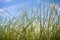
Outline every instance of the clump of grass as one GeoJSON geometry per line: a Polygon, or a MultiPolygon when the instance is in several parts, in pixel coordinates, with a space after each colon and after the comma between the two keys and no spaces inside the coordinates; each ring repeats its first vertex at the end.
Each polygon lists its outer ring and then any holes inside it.
{"type": "MultiPolygon", "coordinates": [[[[1,24],[1,27],[0,27],[0,40],[60,40],[60,23],[59,23],[60,19],[59,18],[60,18],[60,16],[58,14],[55,8],[55,5],[54,4],[52,8],[51,7],[49,11],[46,9],[48,11],[44,12],[44,9],[41,9],[42,7],[41,7],[41,4],[39,6],[40,7],[40,10],[38,11],[38,7],[37,10],[35,11],[35,13],[34,13],[34,10],[32,10],[34,14],[33,17],[31,16],[31,18],[30,19],[27,13],[26,7],[24,7],[25,8],[23,12],[24,12],[22,16],[21,19],[18,19],[14,16],[12,14],[13,18],[11,20],[9,20],[8,21],[6,20],[1,24]],[[46,14],[44,15],[44,18],[42,16],[43,14],[46,14]],[[57,20],[55,20],[57,16],[58,19],[57,20]],[[50,12],[50,13],[47,13],[50,12]],[[54,12],[56,12],[54,13],[54,12]],[[55,16],[53,17],[53,16],[55,16]],[[43,12],[42,11],[43,11],[43,12]],[[44,13],[43,13],[44,12],[44,13]],[[37,15],[36,14],[37,14],[37,15]],[[49,14],[49,15],[48,15],[49,14]],[[55,20],[55,21],[54,20],[55,20]],[[53,23],[52,23],[53,22],[53,23]]],[[[7,12],[11,14],[10,12],[7,11],[7,10],[5,10],[7,12]]],[[[46,6],[44,5],[44,8],[46,8],[46,6]]],[[[19,17],[18,17],[19,18],[19,17]]]]}

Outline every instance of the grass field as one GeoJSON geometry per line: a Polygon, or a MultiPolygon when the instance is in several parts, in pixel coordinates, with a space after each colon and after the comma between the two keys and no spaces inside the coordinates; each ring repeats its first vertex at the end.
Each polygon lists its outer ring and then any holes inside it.
{"type": "MultiPolygon", "coordinates": [[[[16,17],[12,15],[14,17],[10,20],[7,21],[7,19],[5,17],[3,23],[0,24],[0,40],[60,40],[60,15],[58,15],[58,11],[55,9],[55,4],[52,7],[49,6],[50,8],[49,10],[45,9],[46,10],[46,12],[44,12],[44,8],[46,8],[46,6],[45,5],[43,9],[41,9],[41,5],[40,5],[40,10],[38,11],[38,7],[35,12],[35,11],[32,9],[32,13],[31,13],[31,16],[29,17],[28,13],[27,13],[26,6],[23,12],[23,15],[20,16],[18,17],[16,17]],[[42,15],[44,16],[42,17],[42,15]],[[48,14],[50,14],[48,15],[48,14]],[[44,13],[43,12],[44,12],[44,13]],[[44,15],[43,15],[44,14],[44,15]],[[17,19],[18,18],[18,19],[17,19]]],[[[6,10],[4,8],[5,12],[7,12],[7,13],[11,13],[6,10]]],[[[3,18],[3,17],[2,17],[3,18]]]]}

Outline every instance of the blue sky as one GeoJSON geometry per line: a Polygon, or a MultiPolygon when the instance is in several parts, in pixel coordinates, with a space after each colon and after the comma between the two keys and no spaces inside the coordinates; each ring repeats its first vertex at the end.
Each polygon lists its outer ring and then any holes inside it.
{"type": "MultiPolygon", "coordinates": [[[[22,4],[23,6],[24,2],[25,1],[26,3],[27,4],[32,2],[32,0],[1,0],[0,0],[0,7],[6,7],[18,4],[22,4]]],[[[37,5],[36,2],[37,4],[37,0],[33,0],[34,4],[37,5]]],[[[60,0],[55,1],[60,4],[60,0]]],[[[45,0],[41,0],[42,2],[43,4],[45,0]]],[[[51,1],[47,0],[47,4],[48,3],[51,1]]],[[[51,0],[53,1],[55,0],[51,0]]],[[[29,6],[28,4],[27,6],[29,6]]]]}
{"type": "MultiPolygon", "coordinates": [[[[28,11],[29,13],[31,9],[33,6],[34,10],[38,7],[37,4],[39,3],[36,3],[41,1],[42,5],[44,4],[45,0],[33,0],[33,4],[32,5],[32,0],[0,0],[0,11],[0,15],[8,18],[10,17],[11,15],[7,13],[3,10],[4,9],[8,10],[10,12],[11,12],[12,15],[16,16],[23,13],[22,12],[22,11],[24,7],[24,1],[26,4],[26,8],[28,11]],[[18,14],[17,12],[18,9],[18,14]],[[3,8],[2,10],[1,8],[3,8]],[[9,17],[8,17],[8,16],[9,16],[9,17]]],[[[59,4],[60,4],[60,0],[55,1],[59,4]]],[[[48,0],[47,1],[46,3],[48,4],[50,1],[48,0]]],[[[53,1],[54,1],[55,0],[53,0],[53,1]]],[[[53,2],[52,1],[52,3],[53,3],[53,2]]]]}
{"type": "MultiPolygon", "coordinates": [[[[24,7],[24,2],[26,3],[26,7],[28,11],[32,6],[34,6],[35,9],[36,5],[36,0],[34,0],[34,4],[32,5],[32,1],[30,0],[25,0],[27,1],[21,0],[8,0],[10,1],[6,0],[0,0],[0,8],[2,10],[1,8],[5,8],[7,10],[12,13],[12,15],[19,15],[17,12],[18,8],[20,11],[19,12],[20,14],[24,7]],[[16,13],[17,13],[18,14],[16,14],[16,13]]],[[[7,13],[5,12],[0,11],[0,15],[2,15],[6,16],[7,13]]]]}
{"type": "MultiPolygon", "coordinates": [[[[32,2],[32,0],[12,0],[11,1],[5,0],[0,0],[0,6],[7,6],[16,4],[20,3],[24,3],[24,1],[27,3],[28,2],[32,2]]],[[[58,3],[60,3],[60,0],[55,1],[58,3]]],[[[33,0],[35,2],[38,0],[33,0]]],[[[44,2],[46,0],[41,0],[44,2]]],[[[49,0],[46,1],[49,2],[49,0]]],[[[53,1],[55,0],[51,0],[53,1]]]]}
{"type": "MultiPolygon", "coordinates": [[[[3,1],[5,0],[1,1],[0,2],[0,7],[5,7],[14,5],[18,4],[22,4],[23,6],[24,2],[24,0],[14,0],[6,2],[3,1]]],[[[25,0],[26,4],[33,2],[30,0],[26,0],[26,2],[25,0]]],[[[37,1],[35,0],[33,1],[35,2],[37,1]]],[[[27,4],[27,6],[28,6],[28,5],[27,4]]]]}

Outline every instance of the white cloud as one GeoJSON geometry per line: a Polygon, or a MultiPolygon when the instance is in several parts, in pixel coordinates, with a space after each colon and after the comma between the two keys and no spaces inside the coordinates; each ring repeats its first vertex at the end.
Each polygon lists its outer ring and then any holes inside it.
{"type": "Polygon", "coordinates": [[[5,8],[0,8],[0,12],[3,12],[4,10],[4,9],[9,11],[10,10],[17,9],[18,7],[18,5],[12,5],[14,6],[3,7],[5,8]]]}
{"type": "Polygon", "coordinates": [[[22,5],[16,4],[16,5],[8,6],[8,7],[0,8],[0,15],[2,15],[2,16],[7,18],[8,17],[18,16],[19,15],[19,13],[22,13],[20,11],[22,7],[22,5]],[[8,14],[7,11],[10,12],[11,14],[8,14]],[[18,13],[17,10],[18,10],[18,13]],[[13,14],[11,15],[11,14],[13,14]],[[12,15],[14,15],[12,16],[12,15]],[[10,15],[10,16],[9,15],[10,15]]]}
{"type": "Polygon", "coordinates": [[[0,12],[4,10],[0,8],[0,12]]]}
{"type": "Polygon", "coordinates": [[[20,4],[16,4],[14,5],[2,8],[0,8],[0,12],[4,12],[3,8],[4,9],[9,11],[20,10],[18,9],[23,9],[23,6],[25,5],[20,4]]]}
{"type": "Polygon", "coordinates": [[[17,5],[13,5],[13,6],[6,7],[4,8],[0,8],[0,15],[7,18],[13,18],[10,16],[14,15],[14,14],[13,10],[14,12],[16,8],[17,10],[18,6],[17,5]],[[8,14],[6,11],[6,10],[12,14],[13,15],[8,14]]]}

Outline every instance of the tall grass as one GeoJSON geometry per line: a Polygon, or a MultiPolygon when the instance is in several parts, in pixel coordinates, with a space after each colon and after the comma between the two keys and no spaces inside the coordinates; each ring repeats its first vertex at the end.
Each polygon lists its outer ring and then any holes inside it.
{"type": "MultiPolygon", "coordinates": [[[[26,9],[26,6],[24,6],[25,9],[24,8],[23,15],[22,16],[20,16],[21,18],[13,16],[11,13],[4,9],[6,13],[6,12],[9,13],[12,16],[14,17],[10,20],[7,21],[6,19],[4,18],[5,19],[4,22],[0,25],[0,40],[60,40],[60,16],[58,14],[57,10],[55,9],[55,4],[51,8],[49,4],[50,9],[48,10],[47,6],[46,6],[46,3],[44,4],[44,7],[42,7],[42,4],[40,3],[37,8],[35,12],[32,7],[31,19],[28,14],[26,9]],[[45,9],[46,7],[47,9],[45,9]],[[43,18],[42,16],[44,16],[43,18]],[[18,20],[17,18],[19,18],[18,20]],[[44,8],[42,9],[42,8],[44,8]],[[48,14],[50,14],[48,15],[48,14]],[[46,11],[45,11],[46,10],[46,11]]],[[[33,3],[33,2],[32,2],[33,3]]]]}

